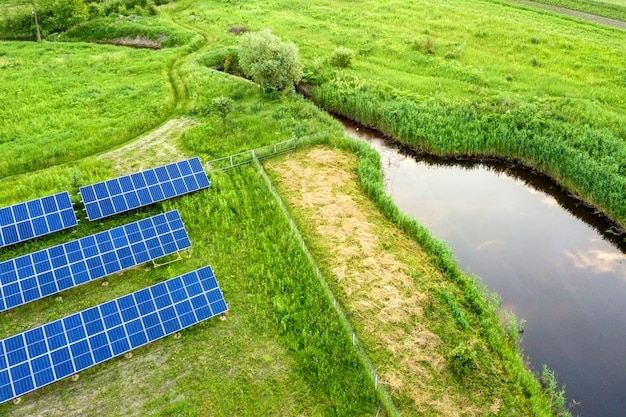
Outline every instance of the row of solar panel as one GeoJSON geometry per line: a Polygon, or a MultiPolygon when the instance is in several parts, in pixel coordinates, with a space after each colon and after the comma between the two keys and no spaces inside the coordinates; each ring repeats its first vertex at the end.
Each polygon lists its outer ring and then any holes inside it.
{"type": "Polygon", "coordinates": [[[160,338],[227,311],[227,307],[211,267],[208,266],[50,323],[0,341],[0,403],[17,397],[160,338]]]}
{"type": "Polygon", "coordinates": [[[184,194],[209,187],[209,181],[198,158],[190,159],[106,181],[82,187],[79,191],[83,200],[88,219],[92,221],[98,219],[184,194]]]}
{"type": "MultiPolygon", "coordinates": [[[[173,197],[209,187],[210,183],[198,158],[186,160],[122,177],[82,187],[80,189],[88,219],[92,221],[168,199],[173,197]]],[[[0,208],[0,247],[6,246],[75,226],[78,222],[68,192],[64,192],[7,207],[0,208]]]]}
{"type": "Polygon", "coordinates": [[[75,226],[77,225],[77,221],[68,192],[60,193],[6,207],[0,208],[0,247],[6,246],[75,226]]]}
{"type": "Polygon", "coordinates": [[[190,241],[178,211],[174,210],[59,245],[0,263],[0,312],[64,290],[71,287],[168,255],[190,247],[190,241]]]}
{"type": "MultiPolygon", "coordinates": [[[[211,269],[207,267],[66,318],[12,337],[0,342],[0,403],[16,397],[154,340],[226,311],[227,307],[211,269]]],[[[22,304],[189,247],[189,238],[177,211],[172,211],[17,258],[0,263],[0,312],[22,304]]],[[[99,212],[99,218],[210,186],[199,160],[197,158],[93,185],[90,190],[100,198],[88,204],[99,212]]],[[[4,246],[67,227],[75,226],[77,222],[68,193],[54,195],[0,209],[0,243],[4,246]]]]}

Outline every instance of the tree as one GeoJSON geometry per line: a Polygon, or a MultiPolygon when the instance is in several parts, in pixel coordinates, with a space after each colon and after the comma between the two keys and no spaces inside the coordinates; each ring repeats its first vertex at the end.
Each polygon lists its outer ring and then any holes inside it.
{"type": "Polygon", "coordinates": [[[52,26],[47,29],[51,32],[62,31],[85,22],[89,19],[89,10],[87,5],[84,0],[42,0],[37,2],[40,9],[44,10],[48,18],[42,24],[46,23],[52,26]]]}
{"type": "Polygon", "coordinates": [[[293,89],[294,85],[302,79],[302,68],[298,54],[298,50],[293,42],[284,42],[278,37],[272,34],[268,28],[260,32],[250,32],[243,35],[239,47],[239,64],[244,74],[252,79],[267,91],[277,90],[276,91],[293,89]]]}
{"type": "Polygon", "coordinates": [[[230,97],[222,96],[218,96],[213,99],[211,105],[212,111],[219,115],[222,120],[222,128],[224,129],[226,125],[226,121],[228,114],[232,111],[233,107],[233,101],[230,97]]]}

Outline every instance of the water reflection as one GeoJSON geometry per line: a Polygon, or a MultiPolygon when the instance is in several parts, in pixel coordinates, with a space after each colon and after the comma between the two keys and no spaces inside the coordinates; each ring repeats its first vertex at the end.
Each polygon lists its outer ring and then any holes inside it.
{"type": "Polygon", "coordinates": [[[562,192],[547,178],[538,177],[509,164],[488,164],[413,158],[405,150],[393,148],[375,132],[346,125],[349,134],[365,139],[381,153],[386,188],[402,211],[413,216],[436,236],[452,247],[461,267],[481,277],[486,285],[502,297],[504,307],[526,321],[522,345],[534,368],[539,370],[544,362],[556,372],[558,379],[566,385],[567,397],[583,403],[573,412],[581,416],[623,416],[626,405],[626,309],[626,244],[611,223],[577,200],[562,192]]]}
{"type": "Polygon", "coordinates": [[[595,274],[602,274],[614,272],[626,282],[626,270],[623,266],[626,259],[626,255],[620,253],[605,251],[598,249],[590,248],[585,250],[583,249],[573,253],[568,250],[564,250],[564,255],[570,259],[575,268],[586,269],[595,274]]]}

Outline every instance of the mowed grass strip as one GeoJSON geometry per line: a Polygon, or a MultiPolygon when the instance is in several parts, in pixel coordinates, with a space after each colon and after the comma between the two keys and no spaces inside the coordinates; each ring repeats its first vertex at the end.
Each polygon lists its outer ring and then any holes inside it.
{"type": "Polygon", "coordinates": [[[349,318],[375,367],[401,413],[408,416],[434,415],[441,416],[507,414],[518,412],[524,415],[536,413],[515,376],[508,374],[497,354],[488,348],[477,324],[464,309],[460,289],[440,273],[432,261],[414,241],[387,220],[361,190],[357,173],[357,157],[349,152],[319,146],[266,162],[266,168],[289,208],[322,271],[329,278],[332,289],[348,312],[349,318]],[[469,375],[456,372],[449,353],[459,346],[469,346],[475,355],[476,366],[469,375]]]}

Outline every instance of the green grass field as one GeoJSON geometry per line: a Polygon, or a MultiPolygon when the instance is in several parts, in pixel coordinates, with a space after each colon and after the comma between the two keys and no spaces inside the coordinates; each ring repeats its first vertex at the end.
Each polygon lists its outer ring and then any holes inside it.
{"type": "MultiPolygon", "coordinates": [[[[430,324],[446,341],[441,353],[447,357],[461,342],[477,341],[497,361],[521,391],[504,395],[507,404],[496,413],[504,415],[513,408],[547,416],[550,412],[536,381],[523,369],[521,356],[470,279],[459,272],[449,251],[413,221],[403,217],[383,194],[377,156],[341,138],[341,126],[300,96],[266,97],[250,82],[209,68],[233,53],[240,38],[228,31],[235,24],[253,30],[266,28],[298,45],[314,100],[322,106],[375,127],[421,149],[442,154],[496,155],[520,160],[556,177],[559,182],[624,223],[626,76],[626,33],[496,1],[436,2],[321,1],[301,4],[282,0],[239,2],[181,0],[160,8],[159,16],[128,21],[106,18],[51,38],[45,43],[0,41],[0,207],[66,189],[73,193],[79,210],[78,186],[124,174],[119,166],[132,164],[117,153],[103,154],[135,140],[141,150],[142,136],[168,120],[186,116],[194,120],[172,138],[181,155],[199,155],[204,161],[295,137],[326,131],[325,146],[341,148],[359,155],[359,179],[366,194],[393,224],[388,230],[405,232],[427,252],[430,264],[458,288],[434,303],[442,321],[430,324]],[[83,40],[107,40],[135,34],[152,38],[169,34],[172,42],[158,52],[79,42],[83,40]],[[356,52],[351,68],[332,68],[325,60],[341,45],[356,52]],[[235,106],[224,122],[210,108],[213,98],[230,96],[235,106]]],[[[64,380],[24,397],[20,405],[1,404],[0,414],[209,416],[306,415],[377,415],[379,403],[366,371],[298,243],[258,173],[251,167],[211,176],[211,189],[92,225],[83,218],[76,230],[59,233],[0,251],[2,261],[175,207],[181,212],[192,241],[190,257],[162,268],[136,269],[108,278],[108,287],[96,282],[0,314],[0,334],[3,338],[207,264],[212,265],[232,311],[225,321],[212,320],[182,332],[182,339],[168,338],[137,350],[131,359],[118,358],[81,373],[79,381],[64,380]]],[[[475,384],[493,383],[493,391],[512,389],[510,385],[478,375],[475,384]]],[[[152,165],[170,161],[153,148],[144,150],[152,165]]],[[[1,1],[0,11],[22,2],[1,1]]],[[[142,154],[134,150],[130,159],[141,159],[142,154]]],[[[406,407],[406,397],[393,400],[406,407]]]]}
{"type": "MultiPolygon", "coordinates": [[[[208,264],[213,266],[231,311],[226,321],[214,319],[182,332],[181,340],[170,337],[135,351],[131,359],[118,358],[82,373],[79,382],[65,380],[26,396],[20,405],[6,404],[0,406],[1,413],[27,416],[43,412],[49,415],[227,415],[300,415],[365,415],[373,413],[372,394],[358,383],[366,377],[349,348],[349,337],[336,337],[337,325],[319,287],[314,283],[317,278],[293,238],[284,238],[288,229],[262,181],[249,167],[226,176],[214,176],[211,189],[165,203],[140,213],[141,217],[176,208],[180,211],[193,244],[190,257],[166,267],[145,269],[138,268],[106,279],[108,287],[95,282],[62,293],[60,298],[50,297],[1,314],[3,338],[208,264]],[[285,301],[300,318],[296,329],[283,329],[275,320],[271,306],[279,296],[307,301],[307,308],[300,307],[300,311],[285,301]],[[325,343],[323,347],[315,347],[332,334],[336,343],[325,343]],[[313,353],[322,363],[313,363],[308,359],[313,353]],[[301,337],[310,332],[310,346],[301,337]],[[319,349],[329,349],[328,354],[319,355],[319,349]]],[[[137,215],[130,214],[107,221],[100,225],[83,222],[76,232],[62,233],[3,253],[3,258],[48,246],[54,241],[64,241],[138,219],[137,215]]]]}
{"type": "Polygon", "coordinates": [[[0,122],[0,152],[3,156],[0,166],[0,178],[70,162],[114,147],[160,123],[171,111],[174,104],[168,77],[168,64],[175,58],[170,49],[156,52],[85,44],[61,44],[46,43],[37,48],[25,48],[21,44],[0,43],[0,110],[3,116],[0,122]]]}

